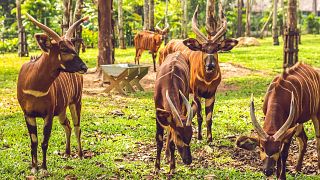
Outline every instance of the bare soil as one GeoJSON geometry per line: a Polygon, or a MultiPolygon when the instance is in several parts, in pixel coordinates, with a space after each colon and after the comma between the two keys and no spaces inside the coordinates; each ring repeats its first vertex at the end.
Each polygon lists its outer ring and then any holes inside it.
{"type": "MultiPolygon", "coordinates": [[[[93,74],[85,74],[84,77],[84,94],[87,95],[94,94],[98,94],[102,92],[104,88],[105,88],[109,85],[104,83],[103,83],[96,73],[91,73],[93,74]]],[[[253,72],[252,70],[248,69],[228,63],[220,63],[221,73],[222,71],[222,77],[223,79],[227,79],[232,77],[236,77],[245,76],[253,72]]],[[[140,82],[145,91],[153,91],[154,89],[154,85],[156,76],[156,72],[153,71],[153,68],[150,68],[148,73],[140,82]]],[[[222,81],[218,88],[218,92],[222,92],[232,90],[237,90],[238,88],[237,86],[233,85],[227,85],[222,81]]]]}

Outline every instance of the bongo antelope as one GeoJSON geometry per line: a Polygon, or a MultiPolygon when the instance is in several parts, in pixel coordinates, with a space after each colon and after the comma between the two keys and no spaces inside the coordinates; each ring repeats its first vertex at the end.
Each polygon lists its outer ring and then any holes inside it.
{"type": "Polygon", "coordinates": [[[190,143],[192,136],[192,128],[191,124],[193,116],[191,106],[188,101],[189,91],[189,67],[184,55],[179,52],[175,52],[175,53],[168,55],[165,62],[160,67],[156,77],[154,98],[156,110],[156,134],[157,152],[155,166],[156,173],[160,170],[160,157],[163,144],[163,139],[164,129],[168,130],[167,145],[167,149],[170,153],[170,174],[174,173],[175,167],[175,158],[174,153],[176,147],[182,159],[185,164],[191,164],[192,160],[190,149],[190,143]]]}
{"type": "MultiPolygon", "coordinates": [[[[227,39],[221,40],[221,38],[227,30],[227,22],[225,17],[223,17],[220,28],[214,30],[216,32],[208,32],[208,34],[216,34],[208,38],[197,28],[198,5],[192,19],[192,29],[199,39],[190,38],[185,40],[171,40],[160,53],[159,62],[163,62],[165,57],[169,54],[178,51],[185,55],[190,62],[190,89],[194,96],[193,106],[192,104],[193,111],[197,112],[198,128],[198,139],[202,140],[202,123],[203,121],[201,105],[201,98],[205,98],[205,107],[207,131],[207,141],[212,143],[212,114],[215,101],[215,95],[217,88],[221,81],[221,73],[218,61],[218,51],[222,50],[231,49],[237,45],[238,41],[233,39],[227,39]]],[[[221,13],[222,15],[222,8],[220,8],[221,13]]]]}
{"type": "Polygon", "coordinates": [[[271,176],[275,172],[278,179],[286,179],[286,162],[288,155],[289,148],[293,135],[295,135],[298,141],[299,147],[299,155],[297,160],[296,171],[301,171],[303,157],[306,151],[307,143],[307,137],[302,124],[312,119],[316,134],[317,144],[318,164],[318,168],[320,168],[320,134],[319,130],[320,110],[320,75],[311,67],[302,63],[298,63],[291,68],[284,71],[282,75],[276,77],[269,86],[264,99],[263,111],[265,115],[264,125],[263,128],[259,125],[254,112],[254,101],[251,102],[250,113],[253,125],[258,135],[257,137],[251,137],[243,136],[239,137],[236,143],[238,147],[249,150],[253,150],[257,144],[260,148],[260,157],[263,162],[263,173],[267,176],[271,176]]]}
{"type": "Polygon", "coordinates": [[[31,141],[32,168],[31,172],[36,173],[38,168],[37,151],[38,142],[36,118],[39,117],[44,119],[43,139],[42,144],[43,160],[41,168],[46,171],[47,167],[46,158],[47,149],[52,127],[52,121],[54,116],[58,116],[61,124],[64,127],[66,135],[66,154],[70,154],[70,141],[71,129],[69,121],[66,115],[66,108],[69,107],[71,113],[76,136],[78,143],[78,155],[82,157],[82,151],[80,137],[81,132],[80,125],[81,103],[83,79],[79,73],[86,73],[87,67],[75,51],[75,48],[71,41],[75,28],[89,18],[87,17],[83,18],[73,24],[69,29],[64,36],[60,36],[48,27],[40,23],[27,13],[27,16],[32,22],[47,34],[34,34],[40,49],[44,52],[38,57],[22,65],[19,75],[17,85],[17,97],[25,118],[26,123],[31,141]]]}
{"type": "Polygon", "coordinates": [[[156,70],[156,66],[155,62],[158,50],[162,43],[169,31],[169,27],[168,23],[164,29],[159,28],[159,22],[156,26],[156,30],[155,32],[149,31],[142,31],[135,35],[134,39],[134,43],[136,51],[135,58],[135,64],[138,63],[139,65],[139,61],[144,50],[150,50],[148,51],[152,54],[154,69],[155,72],[156,70]]]}

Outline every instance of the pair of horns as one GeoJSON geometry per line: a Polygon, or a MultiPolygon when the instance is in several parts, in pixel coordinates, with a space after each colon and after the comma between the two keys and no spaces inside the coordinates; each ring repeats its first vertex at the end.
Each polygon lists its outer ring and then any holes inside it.
{"type": "MultiPolygon", "coordinates": [[[[226,18],[223,14],[222,9],[222,4],[220,0],[219,6],[221,17],[221,26],[216,30],[217,32],[214,36],[209,39],[200,31],[197,24],[198,24],[198,19],[197,21],[199,6],[198,4],[197,6],[192,19],[192,29],[195,34],[196,34],[198,39],[203,43],[209,42],[214,43],[216,42],[223,36],[227,29],[227,22],[226,18]]],[[[208,33],[211,34],[212,32],[208,33]]]]}
{"type": "Polygon", "coordinates": [[[161,21],[159,21],[156,25],[155,29],[159,31],[165,32],[168,31],[169,27],[169,25],[167,22],[165,28],[161,29],[159,26],[159,25],[161,21]]]}
{"type": "MultiPolygon", "coordinates": [[[[27,12],[26,14],[27,16],[34,24],[47,33],[48,37],[49,36],[57,42],[58,42],[62,41],[62,37],[61,37],[54,31],[45,25],[39,22],[30,15],[27,12]]],[[[64,36],[64,38],[70,40],[73,35],[74,32],[77,26],[78,26],[83,22],[88,20],[90,18],[87,16],[77,21],[71,26],[69,28],[64,36]]]]}
{"type": "MultiPolygon", "coordinates": [[[[273,137],[275,141],[279,140],[289,128],[291,125],[294,119],[296,111],[295,100],[293,92],[292,92],[289,115],[286,121],[282,126],[272,137],[273,137]]],[[[261,139],[266,140],[269,136],[263,129],[258,122],[255,115],[254,103],[253,99],[253,95],[252,94],[251,101],[250,110],[250,114],[252,122],[253,125],[258,134],[261,139]]]]}
{"type": "MultiPolygon", "coordinates": [[[[183,102],[183,103],[186,107],[187,111],[187,119],[186,126],[191,126],[193,116],[193,112],[192,111],[191,106],[188,100],[180,90],[179,89],[179,93],[182,98],[183,102]]],[[[169,104],[172,114],[173,112],[173,116],[174,116],[178,119],[182,126],[183,126],[183,123],[178,112],[176,108],[172,102],[169,96],[168,91],[167,89],[166,94],[166,98],[169,104]]]]}

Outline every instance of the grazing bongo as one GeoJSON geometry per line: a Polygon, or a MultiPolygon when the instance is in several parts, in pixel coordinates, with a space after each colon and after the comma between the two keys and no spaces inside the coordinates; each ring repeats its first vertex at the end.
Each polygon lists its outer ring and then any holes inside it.
{"type": "Polygon", "coordinates": [[[302,124],[312,119],[315,129],[317,142],[318,168],[320,168],[320,134],[319,130],[320,110],[320,75],[311,67],[302,63],[298,63],[291,68],[288,69],[281,75],[275,78],[270,85],[265,96],[263,111],[265,115],[265,121],[262,129],[255,116],[253,99],[251,103],[250,113],[253,125],[258,134],[258,137],[251,137],[243,136],[239,137],[236,143],[238,147],[250,150],[254,150],[257,144],[260,148],[260,157],[263,162],[263,173],[267,176],[271,176],[275,171],[275,165],[276,167],[276,176],[280,179],[286,179],[286,162],[288,155],[289,148],[293,135],[295,135],[298,141],[299,147],[299,155],[297,160],[296,171],[301,171],[303,157],[306,151],[307,143],[307,137],[302,124]]]}
{"type": "Polygon", "coordinates": [[[164,29],[160,29],[158,25],[160,22],[156,25],[156,30],[155,32],[149,31],[142,31],[135,35],[134,39],[134,43],[136,51],[135,58],[135,64],[138,63],[139,65],[139,61],[144,50],[150,50],[148,51],[152,54],[154,69],[155,72],[156,70],[156,66],[155,62],[158,50],[160,47],[162,42],[165,38],[169,31],[169,27],[168,23],[164,29]]]}
{"type": "Polygon", "coordinates": [[[184,55],[179,52],[177,52],[167,56],[165,62],[161,65],[156,77],[154,98],[156,110],[156,131],[157,153],[155,167],[157,173],[160,169],[160,157],[163,144],[163,140],[164,128],[168,130],[167,144],[170,154],[170,174],[174,173],[175,167],[175,158],[174,154],[176,146],[182,159],[185,164],[191,164],[192,160],[190,149],[190,143],[192,136],[192,128],[191,124],[193,116],[191,106],[188,101],[189,91],[189,67],[184,55]]]}
{"type": "Polygon", "coordinates": [[[43,52],[41,56],[26,63],[22,66],[19,74],[17,86],[17,97],[25,118],[31,141],[32,169],[32,173],[36,173],[38,167],[37,156],[37,149],[38,143],[36,118],[40,117],[44,119],[44,124],[42,148],[43,158],[42,169],[47,170],[46,157],[47,149],[52,127],[52,121],[54,116],[59,116],[59,121],[65,130],[66,136],[66,154],[70,154],[70,141],[71,129],[69,121],[66,116],[66,109],[68,105],[71,113],[77,139],[78,143],[78,154],[81,158],[82,152],[80,138],[81,131],[80,126],[81,102],[83,82],[82,75],[74,73],[86,73],[87,67],[80,58],[76,52],[74,46],[71,42],[71,38],[77,26],[89,18],[88,17],[80,19],[71,26],[64,36],[61,37],[55,32],[46,26],[40,23],[28,14],[28,18],[37,26],[43,30],[46,34],[36,34],[35,37],[39,46],[43,52]]]}
{"type": "Polygon", "coordinates": [[[167,44],[165,48],[160,51],[159,62],[163,62],[165,57],[169,54],[178,51],[185,55],[190,62],[190,89],[194,96],[194,101],[192,106],[193,110],[197,112],[198,128],[198,139],[202,140],[202,134],[201,129],[203,121],[201,103],[201,98],[205,98],[205,107],[207,131],[207,141],[212,143],[212,132],[211,128],[212,124],[212,114],[215,101],[215,95],[217,88],[221,81],[221,73],[218,61],[218,51],[221,50],[231,49],[237,44],[237,40],[231,39],[227,39],[221,40],[221,38],[225,33],[227,26],[227,22],[224,16],[222,20],[221,27],[214,32],[210,32],[209,34],[216,34],[212,37],[208,38],[203,34],[200,31],[197,26],[198,7],[197,7],[193,16],[192,23],[192,29],[198,37],[199,41],[195,39],[191,38],[184,40],[172,40],[167,44]]]}

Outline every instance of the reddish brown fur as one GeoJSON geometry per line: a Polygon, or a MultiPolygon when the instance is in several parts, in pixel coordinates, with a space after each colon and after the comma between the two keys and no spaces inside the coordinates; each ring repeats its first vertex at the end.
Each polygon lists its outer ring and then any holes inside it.
{"type": "MultiPolygon", "coordinates": [[[[286,173],[286,162],[292,137],[295,134],[299,142],[299,149],[301,149],[297,163],[296,170],[300,171],[301,169],[303,157],[306,151],[307,141],[307,137],[302,124],[312,119],[314,124],[317,138],[317,152],[319,153],[319,146],[320,138],[319,134],[320,106],[320,75],[311,67],[302,63],[297,63],[295,66],[289,69],[281,75],[275,78],[270,85],[265,96],[263,111],[265,115],[265,120],[263,130],[270,136],[265,140],[260,138],[246,137],[240,137],[237,143],[239,145],[248,138],[259,143],[261,148],[261,158],[264,163],[264,172],[268,177],[273,171],[275,163],[277,168],[276,174],[279,179],[286,179],[285,171],[286,173]],[[283,126],[289,116],[291,95],[293,91],[296,111],[293,122],[287,132],[276,141],[272,136],[283,126]],[[279,158],[265,158],[265,155],[271,156],[278,153],[279,153],[279,158]]],[[[318,153],[318,167],[319,165],[319,155],[318,153]]]]}
{"type": "Polygon", "coordinates": [[[207,134],[208,142],[212,142],[212,134],[211,130],[212,120],[212,113],[214,105],[215,99],[215,95],[217,88],[221,81],[221,74],[218,60],[218,56],[217,51],[226,47],[234,47],[238,42],[234,40],[226,40],[221,43],[216,43],[210,44],[211,42],[204,44],[198,46],[202,46],[201,50],[191,50],[192,46],[196,46],[191,43],[197,44],[196,40],[190,39],[186,40],[171,40],[162,50],[159,59],[159,63],[163,62],[165,57],[169,54],[177,51],[181,51],[187,58],[190,62],[190,87],[191,91],[194,95],[194,100],[193,109],[197,112],[198,126],[198,139],[201,140],[202,139],[201,128],[203,119],[201,112],[201,102],[200,98],[206,98],[206,105],[205,109],[206,113],[207,129],[207,134]],[[213,71],[209,72],[208,73],[206,69],[208,65],[214,66],[213,71]],[[188,47],[184,44],[189,44],[190,42],[190,47],[188,47]]]}
{"type": "Polygon", "coordinates": [[[157,155],[155,167],[158,171],[160,168],[160,157],[161,151],[163,144],[163,134],[164,128],[168,129],[169,131],[167,139],[167,147],[169,148],[171,157],[170,164],[170,171],[173,172],[175,168],[175,160],[174,156],[175,146],[177,147],[179,153],[186,164],[190,164],[192,160],[191,159],[190,147],[189,144],[191,140],[192,134],[192,129],[191,125],[186,124],[187,119],[186,114],[186,108],[183,104],[183,101],[179,93],[179,89],[188,99],[189,93],[189,66],[186,57],[179,52],[177,52],[167,56],[165,61],[160,68],[157,75],[155,86],[155,92],[154,96],[155,106],[157,110],[156,115],[157,119],[156,124],[157,130],[156,134],[157,148],[157,155]],[[166,98],[166,91],[168,91],[169,96],[177,110],[183,124],[174,116],[166,98]]]}
{"type": "Polygon", "coordinates": [[[144,50],[149,50],[149,51],[152,55],[154,65],[154,69],[156,72],[155,61],[158,50],[159,49],[164,38],[163,37],[166,33],[164,34],[155,32],[147,31],[142,31],[138,33],[137,33],[134,38],[134,43],[136,51],[135,58],[135,63],[138,63],[139,65],[139,61],[144,50]]]}

